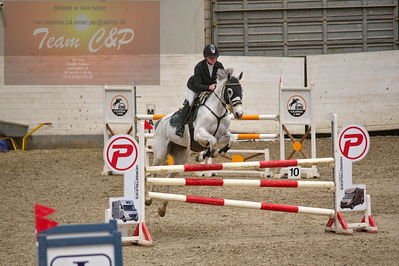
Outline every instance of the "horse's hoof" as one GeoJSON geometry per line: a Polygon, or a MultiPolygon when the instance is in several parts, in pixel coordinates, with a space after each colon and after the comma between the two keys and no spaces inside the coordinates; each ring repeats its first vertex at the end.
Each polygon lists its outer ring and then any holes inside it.
{"type": "Polygon", "coordinates": [[[158,209],[158,213],[160,217],[164,217],[166,213],[166,209],[161,207],[159,208],[158,209]]]}
{"type": "Polygon", "coordinates": [[[152,204],[153,200],[151,199],[147,199],[146,201],[145,199],[145,204],[146,206],[150,206],[152,204]]]}
{"type": "Polygon", "coordinates": [[[201,162],[200,157],[200,155],[196,155],[195,158],[196,163],[197,162],[201,162]]]}

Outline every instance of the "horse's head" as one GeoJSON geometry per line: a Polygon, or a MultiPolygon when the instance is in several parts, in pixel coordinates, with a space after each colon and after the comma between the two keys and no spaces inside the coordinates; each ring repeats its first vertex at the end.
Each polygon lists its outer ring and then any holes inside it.
{"type": "Polygon", "coordinates": [[[227,69],[223,71],[218,71],[218,77],[224,81],[224,85],[222,94],[224,102],[229,106],[235,118],[241,118],[243,114],[242,105],[242,98],[243,96],[240,81],[243,75],[242,71],[238,77],[239,78],[232,76],[233,69],[227,69]]]}

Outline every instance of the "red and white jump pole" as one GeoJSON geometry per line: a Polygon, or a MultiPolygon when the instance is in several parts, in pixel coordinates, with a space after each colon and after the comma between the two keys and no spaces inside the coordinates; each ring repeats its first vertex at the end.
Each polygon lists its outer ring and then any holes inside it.
{"type": "Polygon", "coordinates": [[[197,164],[158,166],[146,166],[146,173],[176,173],[181,172],[204,171],[227,170],[240,170],[244,169],[248,170],[252,169],[273,168],[281,167],[302,166],[308,166],[324,164],[330,165],[334,164],[334,158],[319,158],[315,159],[303,159],[291,160],[269,161],[261,161],[234,163],[224,163],[202,164],[197,164]]]}
{"type": "Polygon", "coordinates": [[[334,188],[334,182],[330,181],[308,181],[286,180],[257,180],[235,179],[204,179],[182,178],[147,178],[146,181],[153,185],[183,186],[222,186],[249,187],[269,187],[292,188],[334,188]]]}
{"type": "Polygon", "coordinates": [[[153,192],[148,192],[148,196],[152,199],[157,199],[162,200],[182,202],[191,203],[201,204],[222,206],[231,207],[237,207],[254,209],[274,211],[285,212],[298,213],[316,215],[327,216],[332,217],[335,215],[335,211],[333,209],[329,209],[309,207],[287,205],[283,205],[260,202],[256,202],[235,200],[200,197],[184,195],[172,194],[153,192]]]}

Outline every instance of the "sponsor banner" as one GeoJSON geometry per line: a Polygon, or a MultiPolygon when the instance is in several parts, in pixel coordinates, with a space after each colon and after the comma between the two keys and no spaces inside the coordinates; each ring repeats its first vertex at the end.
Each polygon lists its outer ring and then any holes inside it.
{"type": "Polygon", "coordinates": [[[311,105],[311,90],[308,88],[281,88],[280,99],[280,113],[281,119],[283,124],[294,124],[298,125],[307,124],[311,124],[312,120],[311,105]]]}
{"type": "Polygon", "coordinates": [[[370,145],[370,139],[367,130],[358,125],[348,125],[342,129],[338,137],[339,154],[338,159],[338,172],[339,176],[338,199],[340,200],[339,207],[339,211],[358,211],[366,209],[366,186],[363,184],[352,184],[352,162],[362,160],[367,153],[370,145]]]}
{"type": "Polygon", "coordinates": [[[287,104],[287,109],[288,113],[294,117],[299,117],[303,115],[306,111],[307,107],[306,100],[300,95],[293,95],[288,99],[287,104]]]}
{"type": "Polygon", "coordinates": [[[368,152],[370,145],[370,138],[368,133],[366,129],[359,125],[348,125],[344,128],[343,128],[339,136],[339,148],[342,155],[349,160],[354,161],[358,161],[364,158],[368,152]]]}
{"type": "Polygon", "coordinates": [[[142,221],[142,217],[141,202],[143,193],[140,190],[140,186],[141,178],[140,180],[139,152],[138,148],[139,146],[136,140],[131,135],[115,135],[108,140],[104,147],[104,160],[109,168],[113,171],[124,174],[124,197],[119,199],[111,198],[109,202],[111,214],[113,219],[117,219],[119,223],[137,223],[138,221],[142,221]]]}
{"type": "Polygon", "coordinates": [[[5,24],[5,85],[93,85],[116,84],[140,84],[155,85],[159,84],[160,74],[159,66],[160,40],[160,6],[159,1],[142,2],[115,1],[6,1],[4,9],[8,11],[4,15],[5,24]]]}
{"type": "Polygon", "coordinates": [[[108,167],[112,170],[119,173],[125,173],[129,171],[134,171],[138,162],[138,158],[139,154],[137,141],[130,135],[115,135],[109,139],[105,145],[104,150],[104,159],[108,167]]]}
{"type": "Polygon", "coordinates": [[[109,202],[110,218],[116,220],[118,224],[136,224],[143,221],[142,218],[142,214],[140,208],[140,199],[134,199],[127,197],[113,197],[109,198],[109,202]]]}
{"type": "Polygon", "coordinates": [[[133,124],[134,118],[134,109],[132,97],[132,91],[127,90],[109,89],[105,88],[105,100],[104,109],[105,119],[105,123],[133,124]]]}

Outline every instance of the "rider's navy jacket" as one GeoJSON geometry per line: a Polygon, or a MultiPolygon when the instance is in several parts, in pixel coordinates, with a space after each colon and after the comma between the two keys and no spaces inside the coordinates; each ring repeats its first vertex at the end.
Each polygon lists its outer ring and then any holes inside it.
{"type": "Polygon", "coordinates": [[[218,69],[224,69],[222,63],[218,62],[218,61],[214,64],[212,74],[210,78],[209,71],[205,58],[197,64],[194,69],[194,75],[190,77],[190,78],[187,83],[188,88],[196,93],[199,93],[204,91],[208,91],[209,85],[216,84],[216,74],[218,69]]]}

